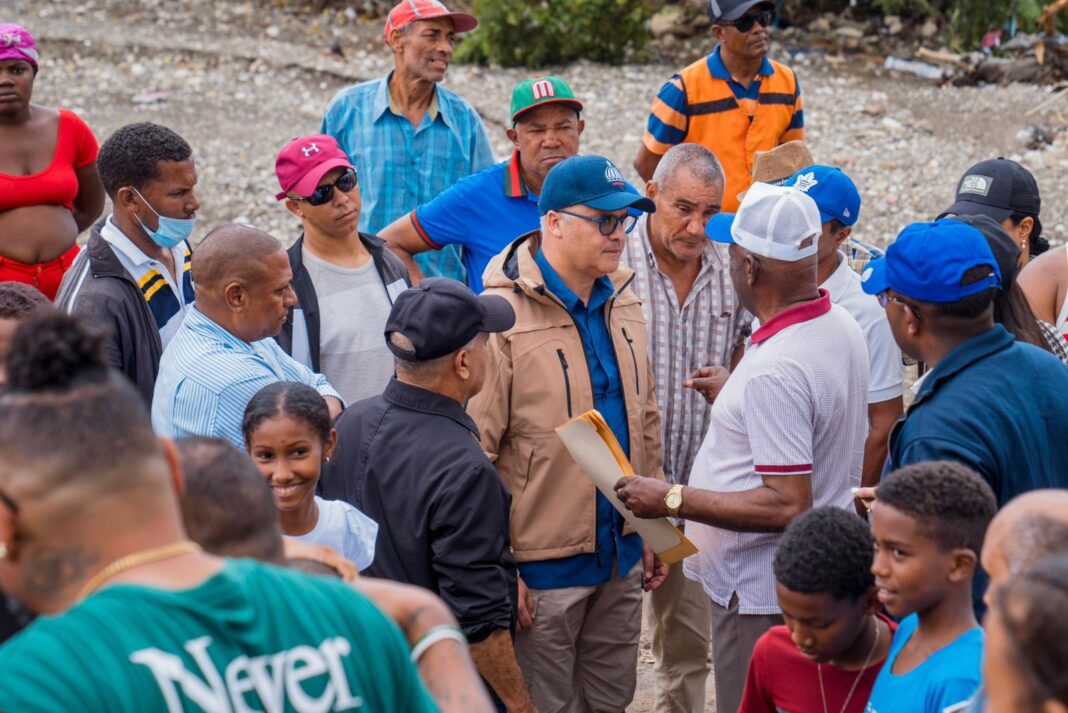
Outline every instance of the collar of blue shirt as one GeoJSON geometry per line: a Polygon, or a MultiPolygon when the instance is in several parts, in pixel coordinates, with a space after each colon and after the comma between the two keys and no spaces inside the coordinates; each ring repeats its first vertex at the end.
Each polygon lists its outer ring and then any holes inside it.
{"type": "MultiPolygon", "coordinates": [[[[456,119],[452,112],[451,104],[443,94],[440,87],[435,84],[435,92],[428,112],[432,122],[439,118],[452,130],[458,125],[456,119]]],[[[375,90],[372,108],[372,114],[374,121],[380,120],[387,110],[394,114],[399,116],[393,107],[389,89],[389,81],[393,75],[392,71],[387,76],[379,80],[379,85],[375,90]]]]}
{"type": "Polygon", "coordinates": [[[1015,342],[1014,336],[998,323],[989,331],[968,340],[951,351],[926,375],[916,395],[916,403],[930,396],[940,384],[981,360],[1001,350],[1012,346],[1015,342]]]}
{"type": "Polygon", "coordinates": [[[581,299],[565,283],[542,252],[539,250],[535,256],[535,260],[542,274],[546,289],[558,298],[564,305],[570,313],[574,313],[581,307],[590,312],[599,309],[615,294],[615,290],[608,276],[603,276],[596,281],[588,304],[583,304],[581,299]]]}
{"type": "Polygon", "coordinates": [[[197,309],[195,303],[188,311],[184,321],[184,326],[204,337],[224,343],[232,348],[242,351],[251,352],[255,351],[252,344],[247,343],[218,324],[197,309]]]}
{"type": "MultiPolygon", "coordinates": [[[[717,45],[713,51],[708,57],[707,62],[711,75],[715,78],[728,81],[733,81],[733,77],[723,63],[720,54],[720,46],[717,45]]],[[[770,76],[774,74],[774,69],[769,59],[764,56],[758,76],[770,76]]]]}

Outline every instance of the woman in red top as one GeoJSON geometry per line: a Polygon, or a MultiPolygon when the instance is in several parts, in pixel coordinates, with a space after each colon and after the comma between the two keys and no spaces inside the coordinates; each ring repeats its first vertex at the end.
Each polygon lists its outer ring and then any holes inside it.
{"type": "Polygon", "coordinates": [[[104,193],[96,168],[97,142],[88,126],[72,112],[31,103],[33,85],[38,69],[38,54],[34,40],[27,30],[17,25],[0,23],[0,281],[16,281],[33,285],[50,298],[54,298],[63,275],[78,253],[75,238],[100,216],[104,203],[104,193]]]}

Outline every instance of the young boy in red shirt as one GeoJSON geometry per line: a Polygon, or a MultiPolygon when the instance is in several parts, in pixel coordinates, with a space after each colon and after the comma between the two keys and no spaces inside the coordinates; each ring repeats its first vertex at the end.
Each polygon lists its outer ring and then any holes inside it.
{"type": "Polygon", "coordinates": [[[867,524],[854,513],[833,507],[815,508],[796,518],[784,532],[774,560],[778,599],[786,625],[772,628],[758,641],[749,666],[746,685],[739,711],[743,713],[862,713],[881,666],[888,655],[895,625],[882,614],[871,569],[874,543],[867,524]]]}

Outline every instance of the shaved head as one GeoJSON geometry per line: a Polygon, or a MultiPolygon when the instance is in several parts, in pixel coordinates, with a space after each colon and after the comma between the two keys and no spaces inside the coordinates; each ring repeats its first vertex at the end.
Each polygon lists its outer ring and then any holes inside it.
{"type": "Polygon", "coordinates": [[[982,565],[990,576],[992,585],[997,584],[1058,551],[1068,552],[1068,490],[1058,489],[1043,489],[1025,493],[1009,501],[993,519],[988,529],[982,552],[982,565]]]}
{"type": "Polygon", "coordinates": [[[198,302],[201,298],[201,290],[219,296],[229,283],[239,282],[247,286],[262,276],[266,258],[284,250],[282,243],[267,233],[250,227],[234,224],[227,224],[212,230],[202,241],[192,256],[192,277],[196,287],[198,302]]]}

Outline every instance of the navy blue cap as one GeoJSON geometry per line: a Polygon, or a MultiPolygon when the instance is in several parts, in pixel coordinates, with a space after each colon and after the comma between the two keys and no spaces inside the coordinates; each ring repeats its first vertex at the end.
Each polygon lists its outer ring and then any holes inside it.
{"type": "Polygon", "coordinates": [[[572,156],[554,166],[545,179],[539,199],[539,214],[544,215],[550,211],[557,211],[574,205],[583,205],[596,210],[613,211],[632,207],[648,213],[655,212],[656,207],[653,201],[636,193],[627,183],[619,169],[606,157],[592,156],[572,156]]]}
{"type": "Polygon", "coordinates": [[[954,204],[937,217],[941,218],[950,215],[969,215],[982,214],[1000,222],[1014,214],[1039,215],[1041,208],[1041,201],[1037,183],[1033,175],[1017,162],[1000,157],[978,163],[968,169],[959,181],[954,204]]]}
{"type": "Polygon", "coordinates": [[[953,303],[988,289],[1001,287],[1001,277],[997,262],[989,244],[981,232],[973,226],[953,219],[924,223],[914,223],[906,227],[888,248],[884,257],[870,263],[862,275],[862,289],[868,294],[876,295],[890,289],[906,297],[925,302],[938,303],[953,303]],[[979,266],[989,266],[989,275],[973,283],[962,285],[965,273],[979,266]]]}
{"type": "Polygon", "coordinates": [[[784,185],[794,187],[811,197],[819,209],[823,224],[836,219],[846,226],[853,226],[859,217],[861,205],[861,197],[853,181],[840,168],[823,165],[813,165],[797,172],[786,181],[784,185]]]}
{"type": "Polygon", "coordinates": [[[706,234],[712,241],[729,244],[734,242],[731,233],[731,228],[734,221],[735,213],[722,212],[712,215],[706,225],[706,234]]]}
{"type": "Polygon", "coordinates": [[[476,296],[469,288],[458,281],[446,278],[427,278],[417,286],[407,289],[398,296],[387,319],[384,331],[387,345],[396,357],[406,361],[428,361],[451,354],[464,347],[481,332],[503,332],[515,325],[515,312],[504,297],[493,295],[476,296]],[[394,344],[390,338],[392,332],[399,332],[412,342],[415,351],[404,350],[394,344]]]}

